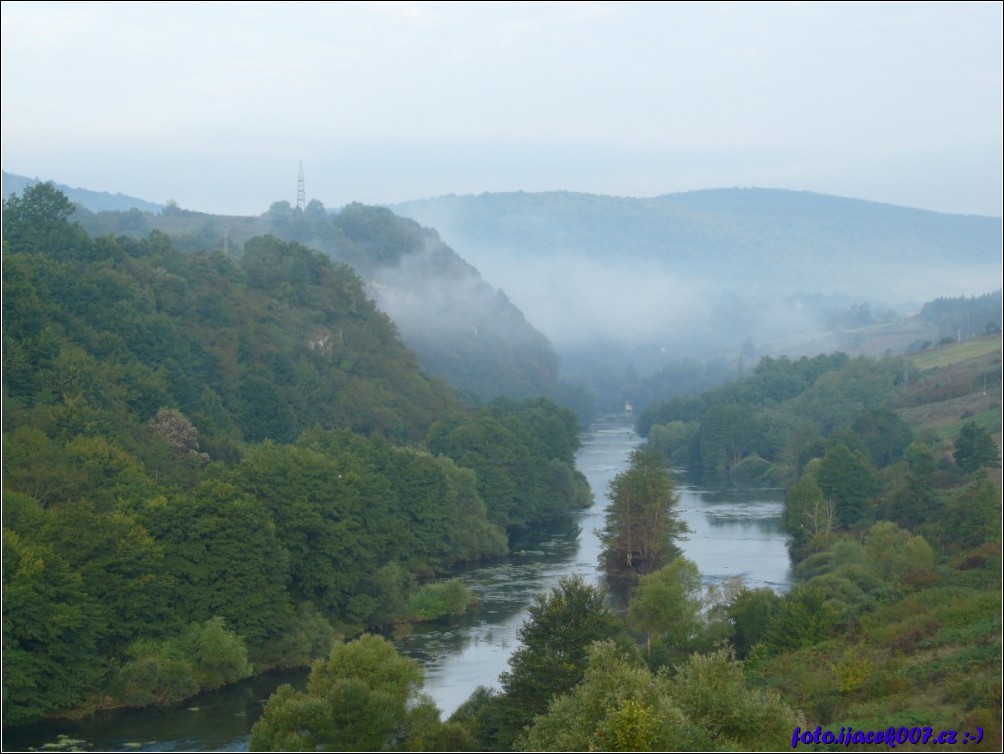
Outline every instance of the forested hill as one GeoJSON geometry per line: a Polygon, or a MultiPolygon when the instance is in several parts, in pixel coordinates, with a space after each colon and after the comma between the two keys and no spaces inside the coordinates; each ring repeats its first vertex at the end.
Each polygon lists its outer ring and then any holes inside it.
{"type": "Polygon", "coordinates": [[[544,399],[469,407],[446,384],[425,376],[386,315],[375,308],[355,271],[297,243],[264,236],[247,239],[240,261],[214,250],[179,251],[166,234],[92,238],[71,219],[75,207],[50,184],[39,184],[3,205],[3,725],[23,724],[53,712],[171,702],[271,667],[303,665],[328,652],[332,637],[465,610],[467,599],[460,585],[420,584],[454,565],[505,553],[507,529],[551,519],[589,501],[588,487],[573,467],[579,432],[575,415],[544,399]]]}
{"type": "MultiPolygon", "coordinates": [[[[560,192],[528,193],[491,193],[420,200],[393,205],[394,211],[437,228],[447,240],[462,247],[477,265],[480,252],[532,257],[571,251],[584,258],[621,260],[628,263],[658,262],[670,270],[698,278],[712,276],[724,287],[762,287],[772,291],[874,295],[898,292],[903,278],[915,277],[919,270],[953,271],[956,276],[1000,264],[1001,218],[953,215],[813,193],[762,189],[718,189],[665,195],[653,198],[627,198],[560,192]]],[[[918,301],[935,296],[936,290],[917,294],[918,301]]]]}
{"type": "MultiPolygon", "coordinates": [[[[91,235],[122,234],[141,239],[154,229],[167,233],[180,250],[222,250],[226,241],[230,255],[241,256],[245,242],[252,237],[268,234],[287,241],[295,241],[351,266],[363,278],[367,293],[393,319],[406,345],[416,353],[423,370],[484,401],[499,396],[515,398],[546,396],[573,407],[585,416],[589,406],[583,392],[558,383],[558,360],[547,338],[534,328],[503,292],[485,282],[479,273],[441,240],[436,232],[382,208],[352,204],[337,212],[329,211],[314,199],[302,211],[285,202],[275,202],[269,210],[256,217],[223,217],[182,209],[172,203],[164,207],[143,202],[109,201],[110,195],[76,189],[64,192],[79,206],[74,217],[91,235]]],[[[37,181],[4,173],[5,196],[37,181]]]]}

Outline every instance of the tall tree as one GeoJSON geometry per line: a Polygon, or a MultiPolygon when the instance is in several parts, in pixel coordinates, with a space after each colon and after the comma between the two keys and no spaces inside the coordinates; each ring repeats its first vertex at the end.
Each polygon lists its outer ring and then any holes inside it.
{"type": "Polygon", "coordinates": [[[879,490],[879,484],[872,466],[866,456],[859,452],[850,450],[845,444],[838,444],[828,450],[817,471],[817,482],[826,499],[834,502],[836,509],[836,516],[842,525],[849,527],[858,522],[866,512],[866,503],[879,490]]]}
{"type": "Polygon", "coordinates": [[[66,247],[83,237],[82,232],[68,221],[75,210],[75,205],[50,182],[36,184],[25,189],[21,196],[12,195],[3,201],[3,240],[8,241],[12,251],[54,253],[66,251],[66,247]]]}
{"type": "Polygon", "coordinates": [[[499,750],[511,749],[514,739],[533,718],[544,711],[552,698],[569,691],[581,681],[587,664],[587,649],[592,642],[616,638],[624,634],[621,622],[605,603],[603,592],[577,576],[563,578],[549,594],[537,596],[519,633],[521,645],[511,657],[509,663],[510,669],[499,677],[503,692],[500,701],[501,709],[498,739],[494,743],[499,750]]]}
{"type": "Polygon", "coordinates": [[[630,604],[628,617],[631,627],[645,635],[647,647],[651,651],[652,639],[656,638],[667,645],[669,650],[689,651],[701,628],[701,612],[704,597],[699,569],[693,562],[680,556],[670,564],[654,572],[641,577],[630,604]]]}
{"type": "Polygon", "coordinates": [[[1000,467],[1000,459],[997,447],[990,433],[986,429],[971,421],[963,425],[955,445],[955,458],[957,466],[966,474],[971,474],[983,467],[996,468],[1000,467]]]}
{"type": "Polygon", "coordinates": [[[675,509],[679,501],[664,461],[657,453],[636,450],[631,455],[629,468],[616,476],[610,484],[609,495],[611,501],[600,536],[603,547],[602,559],[607,575],[634,578],[638,575],[650,573],[667,564],[680,553],[675,542],[690,531],[675,509]]]}

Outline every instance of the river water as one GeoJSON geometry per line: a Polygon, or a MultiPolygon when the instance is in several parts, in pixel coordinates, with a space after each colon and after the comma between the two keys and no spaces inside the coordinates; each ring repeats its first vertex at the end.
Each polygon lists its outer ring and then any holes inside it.
{"type": "MultiPolygon", "coordinates": [[[[562,576],[578,573],[589,583],[598,583],[600,546],[595,531],[602,527],[608,484],[627,464],[629,454],[643,442],[634,432],[630,415],[619,415],[602,418],[583,437],[576,465],[588,479],[596,500],[594,506],[548,528],[527,534],[523,541],[513,541],[513,554],[506,559],[458,573],[479,599],[479,608],[456,626],[421,626],[399,648],[422,663],[426,673],[425,690],[447,718],[480,684],[496,688],[498,675],[506,669],[508,658],[518,644],[517,634],[533,596],[554,586],[562,576]]],[[[279,683],[305,684],[306,671],[291,674],[262,676],[217,692],[206,694],[178,707],[108,713],[77,722],[45,724],[4,733],[4,751],[38,748],[62,734],[82,741],[81,748],[110,751],[246,751],[250,728],[260,713],[261,703],[279,683]]],[[[782,491],[717,491],[691,486],[678,478],[679,512],[693,531],[681,545],[684,555],[695,562],[708,583],[739,574],[747,585],[786,589],[789,582],[789,560],[781,527],[782,491]]]]}

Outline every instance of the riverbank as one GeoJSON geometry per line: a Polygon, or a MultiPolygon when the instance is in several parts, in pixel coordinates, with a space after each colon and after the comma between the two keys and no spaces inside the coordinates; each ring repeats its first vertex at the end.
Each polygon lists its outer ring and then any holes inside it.
{"type": "MultiPolygon", "coordinates": [[[[409,637],[396,641],[400,651],[422,663],[425,673],[425,689],[446,718],[480,685],[494,687],[518,644],[517,634],[533,596],[552,588],[564,575],[579,574],[589,583],[599,583],[598,559],[601,547],[595,533],[603,524],[607,485],[625,467],[631,451],[644,442],[633,430],[632,418],[627,414],[601,418],[583,435],[575,466],[587,477],[596,501],[591,508],[575,511],[549,526],[526,532],[512,543],[512,554],[493,562],[461,568],[454,574],[478,599],[477,609],[448,624],[417,625],[409,637]]],[[[11,739],[18,749],[38,748],[62,734],[89,742],[93,750],[122,751],[246,751],[250,729],[259,716],[262,704],[280,683],[306,684],[307,670],[261,676],[173,707],[103,713],[84,721],[51,722],[11,739]]],[[[693,533],[682,545],[686,557],[696,562],[707,580],[714,581],[740,574],[750,586],[768,586],[782,592],[787,589],[789,559],[780,527],[781,501],[779,493],[754,491],[718,491],[694,487],[679,476],[680,509],[693,533]]]]}

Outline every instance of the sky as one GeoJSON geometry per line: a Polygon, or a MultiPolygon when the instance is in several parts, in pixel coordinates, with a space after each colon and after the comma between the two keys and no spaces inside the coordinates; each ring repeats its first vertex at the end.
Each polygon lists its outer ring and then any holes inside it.
{"type": "Polygon", "coordinates": [[[298,166],[302,160],[307,197],[334,209],[352,201],[385,204],[452,193],[561,190],[641,197],[699,189],[752,186],[806,190],[954,213],[1002,215],[1002,3],[994,2],[908,3],[396,2],[326,3],[4,3],[2,7],[2,166],[4,171],[216,213],[259,214],[277,200],[296,202],[298,166]]]}

